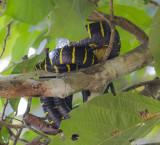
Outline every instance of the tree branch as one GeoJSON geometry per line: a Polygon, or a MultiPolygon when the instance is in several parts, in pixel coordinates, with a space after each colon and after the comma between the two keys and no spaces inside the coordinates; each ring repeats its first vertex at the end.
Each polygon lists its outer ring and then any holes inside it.
{"type": "Polygon", "coordinates": [[[3,121],[0,121],[0,126],[6,126],[8,128],[12,128],[16,129],[25,128],[26,126],[22,124],[13,124],[7,123],[3,121]]]}
{"type": "Polygon", "coordinates": [[[61,75],[60,73],[59,78],[41,79],[33,80],[35,79],[0,79],[0,97],[12,98],[19,97],[39,97],[43,96],[54,97],[52,96],[59,97],[64,98],[64,97],[69,95],[80,91],[85,89],[89,90],[94,93],[97,92],[101,93],[106,85],[107,84],[111,82],[112,80],[130,73],[134,71],[142,68],[152,61],[154,59],[153,58],[150,51],[148,43],[146,43],[141,45],[133,50],[127,53],[113,59],[93,66],[85,69],[82,69],[76,72],[66,73],[61,75]]]}
{"type": "Polygon", "coordinates": [[[152,0],[150,0],[149,3],[155,6],[159,7],[160,5],[159,3],[152,0]]]}
{"type": "Polygon", "coordinates": [[[5,114],[6,108],[8,104],[9,100],[8,102],[8,99],[5,99],[5,104],[4,104],[2,113],[1,120],[3,121],[4,116],[5,114]]]}
{"type": "Polygon", "coordinates": [[[24,128],[20,128],[18,131],[18,132],[15,138],[14,143],[13,145],[16,145],[19,138],[23,129],[24,128]]]}
{"type": "MultiPolygon", "coordinates": [[[[114,79],[124,75],[128,74],[145,66],[153,60],[147,41],[148,41],[148,37],[145,32],[131,22],[124,18],[115,16],[114,18],[114,22],[121,27],[126,30],[135,35],[140,42],[144,44],[129,52],[112,60],[98,64],[88,68],[79,70],[80,71],[75,72],[59,74],[58,78],[42,79],[37,80],[31,79],[24,79],[27,78],[34,78],[31,76],[57,76],[57,74],[50,73],[50,74],[41,73],[41,71],[30,73],[21,74],[6,76],[2,76],[0,79],[0,97],[14,98],[15,97],[32,97],[30,96],[39,97],[43,96],[54,97],[52,96],[59,97],[64,98],[64,97],[82,90],[91,90],[92,94],[97,95],[103,91],[104,87],[114,79]],[[98,94],[93,94],[96,92],[98,94]]],[[[96,10],[89,16],[88,20],[97,21],[105,21],[105,18],[110,19],[110,16],[98,11],[103,17],[98,16],[96,10]]]]}

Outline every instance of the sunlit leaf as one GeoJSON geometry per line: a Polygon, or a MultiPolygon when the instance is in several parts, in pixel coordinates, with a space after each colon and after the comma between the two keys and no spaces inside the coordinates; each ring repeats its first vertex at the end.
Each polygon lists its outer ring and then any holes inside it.
{"type": "MultiPolygon", "coordinates": [[[[156,125],[160,124],[160,118],[152,118],[144,119],[143,117],[139,116],[137,112],[142,112],[140,111],[148,110],[149,113],[153,113],[159,111],[160,103],[154,99],[139,95],[130,93],[119,93],[115,96],[108,94],[102,95],[93,99],[90,101],[81,105],[70,113],[71,117],[70,119],[63,121],[61,127],[64,133],[63,137],[65,141],[56,140],[57,145],[65,144],[74,145],[82,145],[83,143],[87,144],[98,145],[96,144],[103,145],[111,145],[115,144],[122,145],[129,145],[131,140],[135,140],[148,134],[156,125]],[[78,134],[79,136],[78,141],[71,141],[72,134],[78,134]]],[[[146,114],[150,117],[151,115],[146,114]]],[[[53,138],[53,143],[55,143],[53,138]]]]}
{"type": "Polygon", "coordinates": [[[15,43],[15,45],[12,49],[12,61],[20,61],[25,54],[28,54],[28,51],[29,49],[32,45],[36,39],[39,35],[40,32],[36,31],[32,31],[34,32],[26,32],[20,35],[17,39],[15,43]]]}
{"type": "Polygon", "coordinates": [[[5,14],[9,15],[15,19],[19,20],[19,21],[34,25],[43,20],[48,14],[54,7],[54,5],[53,0],[33,0],[22,0],[24,1],[18,0],[8,0],[7,3],[6,7],[5,14]]]}
{"type": "Polygon", "coordinates": [[[58,38],[66,38],[70,40],[71,41],[75,41],[80,40],[89,36],[85,28],[84,22],[87,18],[89,14],[90,14],[94,7],[86,0],[55,0],[56,7],[53,10],[50,15],[49,22],[50,20],[50,25],[49,30],[47,35],[50,36],[52,36],[58,38]]]}

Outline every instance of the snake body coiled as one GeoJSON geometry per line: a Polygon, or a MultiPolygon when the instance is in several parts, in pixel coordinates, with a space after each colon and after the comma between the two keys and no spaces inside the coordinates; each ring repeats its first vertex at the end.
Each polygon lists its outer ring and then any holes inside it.
{"type": "MultiPolygon", "coordinates": [[[[108,47],[111,33],[111,30],[109,26],[106,22],[96,22],[98,23],[93,23],[86,25],[86,28],[88,32],[89,36],[88,38],[81,40],[77,42],[69,42],[62,48],[55,49],[49,52],[43,63],[39,63],[35,68],[37,71],[37,69],[41,69],[50,72],[59,73],[68,72],[82,68],[90,67],[91,66],[100,62],[102,59],[108,47]]],[[[55,96],[53,98],[51,97],[41,97],[40,100],[44,112],[46,116],[50,123],[54,125],[55,127],[59,128],[62,120],[70,118],[69,114],[68,114],[72,109],[72,95],[68,96],[67,95],[65,99],[63,99],[59,98],[55,96]]],[[[115,41],[114,39],[114,41],[113,48],[108,58],[109,59],[110,59],[119,55],[120,51],[120,38],[118,33],[116,29],[115,41]]],[[[87,101],[87,97],[88,98],[90,94],[89,90],[82,90],[83,102],[87,101]]]]}

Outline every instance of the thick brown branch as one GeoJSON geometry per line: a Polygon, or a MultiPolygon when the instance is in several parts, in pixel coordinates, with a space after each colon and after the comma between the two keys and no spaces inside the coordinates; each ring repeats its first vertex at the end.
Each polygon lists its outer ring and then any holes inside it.
{"type": "Polygon", "coordinates": [[[4,80],[6,79],[0,79],[0,97],[12,98],[17,97],[33,97],[48,96],[52,97],[55,96],[63,98],[69,95],[80,91],[86,89],[90,90],[92,92],[99,92],[103,91],[103,87],[114,79],[130,73],[134,71],[142,68],[147,65],[147,64],[153,60],[153,58],[150,51],[148,43],[146,43],[141,45],[133,50],[125,54],[108,61],[101,63],[85,69],[82,69],[76,72],[68,73],[62,75],[64,76],[59,75],[59,78],[43,79],[36,80],[32,79],[17,79],[15,80],[11,79],[4,80]]]}

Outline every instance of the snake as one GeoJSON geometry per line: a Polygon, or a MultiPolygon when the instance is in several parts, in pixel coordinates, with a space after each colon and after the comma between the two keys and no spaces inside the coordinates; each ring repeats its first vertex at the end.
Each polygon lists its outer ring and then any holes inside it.
{"type": "MultiPolygon", "coordinates": [[[[101,62],[107,50],[109,43],[111,34],[111,30],[109,24],[106,22],[98,22],[94,23],[91,23],[86,25],[86,29],[88,33],[89,37],[85,38],[85,39],[73,42],[67,41],[66,45],[60,48],[57,48],[49,52],[48,53],[43,62],[38,64],[35,66],[35,70],[44,70],[48,72],[59,73],[69,72],[83,68],[86,68],[101,62]]],[[[72,109],[72,99],[73,95],[69,95],[71,96],[67,96],[63,99],[56,96],[50,97],[40,97],[40,101],[42,106],[42,108],[49,122],[55,126],[56,128],[60,128],[61,121],[65,119],[69,119],[70,117],[69,113],[72,109]]],[[[113,58],[119,55],[121,46],[120,37],[118,32],[116,29],[115,34],[113,48],[108,58],[109,59],[113,58]]],[[[83,102],[87,102],[89,95],[90,97],[90,91],[88,90],[82,90],[83,102]]]]}

